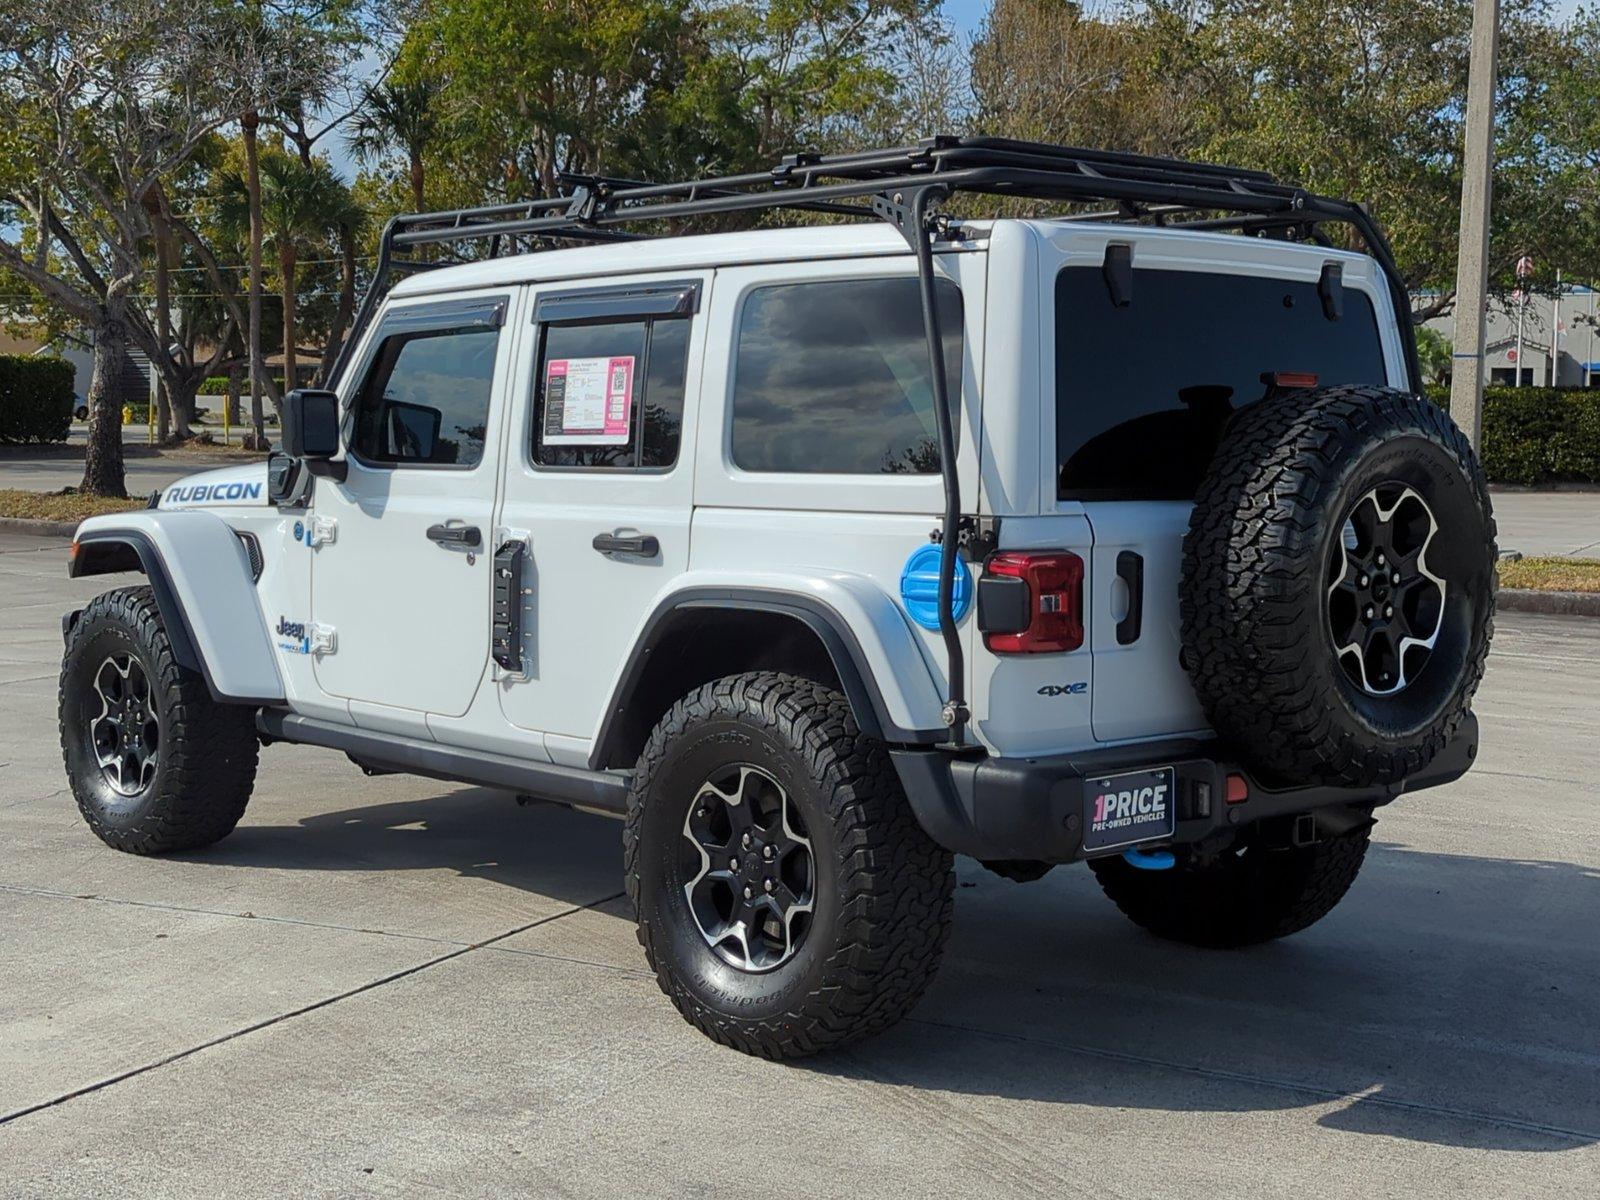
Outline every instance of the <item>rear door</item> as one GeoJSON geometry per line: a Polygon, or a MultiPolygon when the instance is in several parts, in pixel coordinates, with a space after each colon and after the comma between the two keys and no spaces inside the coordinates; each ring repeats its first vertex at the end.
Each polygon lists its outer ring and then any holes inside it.
{"type": "Polygon", "coordinates": [[[1183,543],[1195,494],[1232,411],[1264,397],[1274,373],[1310,373],[1320,385],[1385,382],[1398,367],[1398,342],[1390,347],[1380,329],[1390,323],[1369,259],[1241,238],[1135,234],[1059,240],[1054,268],[1057,504],[1084,513],[1093,531],[1089,629],[1095,661],[1091,721],[1096,741],[1110,742],[1204,731],[1205,717],[1182,665],[1179,602],[1183,543]],[[1134,243],[1131,289],[1112,289],[1105,259],[1106,244],[1134,243]],[[1344,304],[1337,317],[1326,312],[1317,288],[1325,261],[1342,267],[1344,304]]]}
{"type": "Polygon", "coordinates": [[[693,495],[693,420],[705,334],[702,312],[713,274],[707,270],[584,284],[539,284],[532,296],[532,368],[523,420],[511,431],[499,536],[527,543],[521,672],[501,679],[500,704],[506,719],[519,728],[541,731],[555,760],[582,763],[622,662],[661,590],[687,568],[693,495]]]}

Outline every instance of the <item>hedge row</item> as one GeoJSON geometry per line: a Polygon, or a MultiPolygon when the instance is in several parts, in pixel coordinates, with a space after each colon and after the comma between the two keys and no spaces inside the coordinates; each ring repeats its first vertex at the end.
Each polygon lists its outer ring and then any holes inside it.
{"type": "MultiPolygon", "coordinates": [[[[1600,390],[1496,387],[1485,391],[1481,457],[1485,471],[1491,482],[1530,485],[1558,482],[1600,483],[1600,390]]],[[[1443,389],[1429,389],[1430,398],[1448,408],[1448,392],[1443,389]]]]}
{"type": "MultiPolygon", "coordinates": [[[[226,395],[228,390],[228,378],[224,376],[214,376],[203,380],[198,390],[198,395],[226,395]]],[[[239,392],[241,397],[248,398],[249,392],[248,379],[241,377],[239,392]]],[[[281,390],[283,385],[283,378],[275,378],[275,382],[281,390]]]]}
{"type": "Polygon", "coordinates": [[[73,409],[75,372],[71,364],[61,359],[35,356],[0,355],[0,444],[62,442],[68,438],[73,409]]]}

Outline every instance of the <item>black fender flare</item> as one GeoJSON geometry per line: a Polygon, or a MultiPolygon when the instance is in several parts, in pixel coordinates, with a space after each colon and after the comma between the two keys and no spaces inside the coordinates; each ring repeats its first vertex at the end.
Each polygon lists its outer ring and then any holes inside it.
{"type": "Polygon", "coordinates": [[[654,651],[671,632],[675,619],[686,611],[721,610],[769,613],[798,621],[817,637],[830,659],[859,728],[869,736],[895,746],[930,746],[944,739],[944,728],[912,729],[900,725],[891,718],[886,701],[867,664],[866,654],[844,617],[820,599],[796,593],[743,587],[688,588],[664,599],[649,616],[609,697],[604,718],[590,754],[590,767],[596,769],[614,753],[621,738],[621,719],[639,686],[654,651]]]}

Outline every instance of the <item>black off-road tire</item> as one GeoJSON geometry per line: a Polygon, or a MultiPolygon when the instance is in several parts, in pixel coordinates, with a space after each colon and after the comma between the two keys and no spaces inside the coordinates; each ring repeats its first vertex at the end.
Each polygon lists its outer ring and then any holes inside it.
{"type": "Polygon", "coordinates": [[[1249,840],[1205,866],[1181,865],[1165,870],[1148,870],[1132,866],[1120,856],[1092,860],[1090,865],[1104,892],[1131,921],[1161,938],[1207,948],[1237,948],[1295,934],[1325,917],[1349,891],[1363,863],[1370,837],[1370,827],[1364,826],[1304,847],[1270,847],[1249,840]]]}
{"type": "Polygon", "coordinates": [[[860,732],[841,693],[816,682],[776,672],[752,672],[709,682],[675,704],[655,728],[637,763],[624,832],[626,884],[643,949],[662,990],[690,1023],[717,1042],[768,1059],[795,1058],[838,1047],[891,1026],[916,1004],[934,975],[951,926],[954,882],[952,856],[929,839],[914,817],[883,745],[860,732]],[[791,957],[764,971],[745,970],[724,961],[706,940],[685,896],[685,824],[703,782],[732,764],[757,767],[786,790],[811,840],[815,910],[791,957]]]}
{"type": "Polygon", "coordinates": [[[144,855],[195,849],[218,841],[232,831],[244,813],[253,785],[259,749],[251,708],[215,703],[202,676],[178,664],[150,588],[130,587],[103,594],[89,603],[71,632],[60,677],[59,730],[70,787],[85,821],[100,839],[117,850],[144,855]],[[148,681],[150,702],[160,725],[159,748],[152,775],[135,795],[121,793],[102,770],[92,741],[91,722],[102,706],[94,680],[111,658],[133,660],[148,681]]]}
{"type": "Polygon", "coordinates": [[[1230,420],[1195,502],[1185,543],[1180,604],[1184,665],[1213,727],[1266,780],[1362,787],[1395,783],[1423,769],[1455,736],[1481,678],[1492,632],[1495,532],[1485,480],[1468,441],[1443,410],[1424,399],[1386,388],[1343,386],[1282,394],[1245,407],[1230,420]],[[1333,574],[1349,565],[1344,555],[1346,521],[1368,495],[1401,495],[1408,489],[1421,498],[1437,527],[1422,556],[1444,583],[1436,639],[1413,676],[1400,669],[1391,694],[1379,694],[1349,673],[1352,656],[1341,657],[1328,613],[1333,574]]]}

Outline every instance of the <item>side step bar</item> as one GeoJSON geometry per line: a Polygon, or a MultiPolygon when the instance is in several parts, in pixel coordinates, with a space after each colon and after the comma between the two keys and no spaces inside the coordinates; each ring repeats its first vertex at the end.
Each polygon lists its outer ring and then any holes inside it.
{"type": "Polygon", "coordinates": [[[626,774],[529,761],[483,751],[468,751],[414,738],[362,729],[273,709],[261,709],[256,718],[259,733],[272,740],[320,746],[344,752],[359,762],[394,772],[507,790],[541,799],[619,815],[625,812],[630,780],[626,774]]]}

